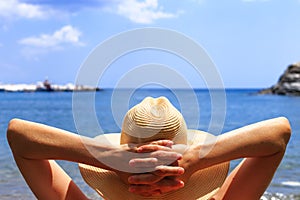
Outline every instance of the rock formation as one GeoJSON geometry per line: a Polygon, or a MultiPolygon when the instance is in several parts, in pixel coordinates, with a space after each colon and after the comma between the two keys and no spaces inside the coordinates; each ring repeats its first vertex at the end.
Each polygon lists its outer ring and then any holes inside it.
{"type": "Polygon", "coordinates": [[[300,96],[300,62],[297,63],[289,65],[285,71],[280,77],[277,83],[269,88],[261,90],[259,93],[262,94],[268,94],[287,95],[291,95],[300,96]]]}

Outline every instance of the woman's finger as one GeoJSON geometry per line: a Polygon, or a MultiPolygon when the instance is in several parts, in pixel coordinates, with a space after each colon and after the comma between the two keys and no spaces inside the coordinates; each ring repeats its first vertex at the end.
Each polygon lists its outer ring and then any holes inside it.
{"type": "Polygon", "coordinates": [[[172,149],[168,147],[155,144],[147,144],[139,146],[136,150],[137,152],[142,153],[151,152],[160,150],[167,151],[172,151],[172,149]]]}
{"type": "Polygon", "coordinates": [[[158,141],[154,141],[149,144],[164,146],[171,148],[173,144],[173,141],[169,140],[156,140],[158,141]]]}
{"type": "Polygon", "coordinates": [[[166,162],[170,163],[170,161],[175,162],[176,160],[180,160],[182,157],[183,156],[179,153],[175,152],[162,151],[161,150],[153,152],[149,155],[152,157],[157,158],[158,161],[162,162],[166,162]]]}
{"type": "Polygon", "coordinates": [[[176,166],[158,166],[156,167],[154,172],[152,172],[153,174],[161,177],[172,176],[178,176],[184,174],[184,168],[176,166]]]}
{"type": "Polygon", "coordinates": [[[163,179],[157,183],[152,185],[130,185],[129,187],[129,191],[136,194],[143,195],[147,194],[152,196],[157,195],[157,190],[159,190],[161,194],[172,191],[177,190],[183,187],[184,187],[184,182],[180,180],[177,180],[173,178],[165,178],[163,179]]]}
{"type": "Polygon", "coordinates": [[[155,169],[155,167],[159,165],[158,163],[158,159],[156,158],[134,158],[129,161],[129,165],[132,167],[139,168],[151,168],[155,169]]]}
{"type": "Polygon", "coordinates": [[[133,175],[128,178],[128,182],[131,184],[143,184],[148,185],[156,183],[167,176],[172,176],[172,177],[181,175],[184,173],[184,169],[180,167],[170,166],[160,166],[156,167],[154,172],[149,173],[137,174],[133,175]]]}
{"type": "Polygon", "coordinates": [[[175,152],[156,151],[149,154],[140,154],[140,158],[133,158],[129,161],[129,165],[132,167],[138,167],[136,168],[147,167],[155,167],[161,165],[169,165],[182,158],[182,155],[176,152],[175,152]]]}
{"type": "Polygon", "coordinates": [[[133,175],[128,178],[128,182],[131,184],[139,184],[150,185],[155,183],[159,181],[165,177],[160,176],[150,173],[144,173],[146,174],[141,174],[133,175]]]}
{"type": "Polygon", "coordinates": [[[184,183],[183,181],[172,178],[165,178],[163,179],[157,183],[155,184],[159,187],[160,191],[162,194],[165,193],[172,191],[177,190],[183,187],[184,187],[184,183]]]}

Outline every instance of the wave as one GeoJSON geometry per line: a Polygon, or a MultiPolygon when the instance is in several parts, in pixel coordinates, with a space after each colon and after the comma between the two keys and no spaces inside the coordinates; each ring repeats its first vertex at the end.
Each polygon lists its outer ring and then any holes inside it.
{"type": "Polygon", "coordinates": [[[294,187],[300,187],[300,182],[294,181],[285,181],[281,183],[282,185],[294,187]]]}
{"type": "Polygon", "coordinates": [[[280,193],[270,193],[266,192],[260,199],[261,200],[300,200],[300,195],[294,194],[290,194],[288,195],[280,193]]]}

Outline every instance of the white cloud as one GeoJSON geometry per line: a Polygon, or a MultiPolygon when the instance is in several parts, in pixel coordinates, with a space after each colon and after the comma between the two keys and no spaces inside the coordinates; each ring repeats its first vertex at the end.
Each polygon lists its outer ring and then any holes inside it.
{"type": "Polygon", "coordinates": [[[42,18],[46,18],[53,13],[53,11],[49,9],[45,9],[45,8],[40,6],[26,3],[23,3],[18,0],[1,0],[0,3],[0,17],[11,18],[26,18],[31,19],[36,18],[40,19],[42,18]]]}
{"type": "MultiPolygon", "coordinates": [[[[114,13],[121,15],[136,23],[145,24],[151,24],[156,20],[161,19],[172,18],[177,17],[180,12],[174,13],[164,11],[163,7],[159,5],[158,0],[94,0],[76,1],[72,2],[51,0],[46,1],[42,0],[0,0],[0,18],[15,19],[23,18],[28,19],[47,19],[51,17],[58,17],[67,16],[71,13],[78,11],[85,8],[91,9],[99,9],[103,10],[107,9],[114,13]]],[[[204,1],[202,0],[194,0],[197,1],[204,1]]]]}
{"type": "Polygon", "coordinates": [[[56,31],[52,34],[41,34],[40,36],[36,36],[25,38],[20,40],[19,43],[23,45],[35,47],[52,48],[60,48],[62,44],[82,45],[84,44],[80,41],[81,32],[77,29],[71,26],[72,25],[67,25],[56,31]]]}
{"type": "Polygon", "coordinates": [[[121,15],[127,18],[136,23],[145,24],[150,24],[154,22],[156,20],[166,18],[172,18],[177,17],[178,14],[169,13],[164,11],[162,7],[158,5],[158,0],[147,0],[143,1],[133,0],[123,0],[125,1],[120,1],[117,6],[117,14],[121,15]]]}

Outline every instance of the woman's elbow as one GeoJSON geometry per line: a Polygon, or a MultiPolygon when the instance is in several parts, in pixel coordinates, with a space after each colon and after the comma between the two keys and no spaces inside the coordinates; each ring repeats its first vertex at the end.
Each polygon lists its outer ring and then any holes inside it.
{"type": "Polygon", "coordinates": [[[10,120],[10,121],[8,125],[7,132],[7,140],[9,144],[11,149],[13,150],[11,151],[15,151],[18,146],[18,144],[16,144],[18,140],[19,130],[21,120],[19,119],[14,119],[10,120]]]}
{"type": "Polygon", "coordinates": [[[281,141],[282,148],[285,150],[288,143],[290,139],[292,131],[291,128],[289,121],[286,117],[279,117],[278,119],[277,117],[278,123],[277,123],[279,132],[278,130],[279,141],[281,141]]]}

